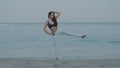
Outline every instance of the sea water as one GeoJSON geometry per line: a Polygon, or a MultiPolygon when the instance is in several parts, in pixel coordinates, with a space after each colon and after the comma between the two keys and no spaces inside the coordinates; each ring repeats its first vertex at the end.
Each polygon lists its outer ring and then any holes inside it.
{"type": "MultiPolygon", "coordinates": [[[[0,58],[30,58],[34,57],[37,58],[41,58],[48,59],[57,57],[61,59],[94,59],[113,58],[120,58],[120,23],[81,23],[77,22],[79,23],[72,22],[74,23],[59,23],[58,29],[61,29],[62,31],[74,34],[76,34],[80,35],[87,34],[87,37],[83,39],[84,38],[68,36],[64,35],[58,35],[54,36],[54,40],[54,41],[53,41],[53,37],[48,35],[45,32],[44,34],[43,28],[44,24],[42,23],[1,23],[0,26],[0,58]],[[55,46],[54,42],[55,41],[57,47],[56,54],[55,53],[55,46]]],[[[49,32],[49,29],[48,30],[49,32]]]]}

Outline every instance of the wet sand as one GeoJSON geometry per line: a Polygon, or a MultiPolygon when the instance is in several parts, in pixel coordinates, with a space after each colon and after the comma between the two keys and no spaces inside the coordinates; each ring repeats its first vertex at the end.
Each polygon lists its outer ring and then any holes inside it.
{"type": "Polygon", "coordinates": [[[77,60],[78,59],[71,60],[73,59],[68,60],[68,59],[52,60],[45,60],[39,59],[35,59],[31,58],[33,59],[23,58],[0,58],[0,68],[120,68],[120,59],[93,59],[89,60],[85,59],[79,59],[77,60]]]}

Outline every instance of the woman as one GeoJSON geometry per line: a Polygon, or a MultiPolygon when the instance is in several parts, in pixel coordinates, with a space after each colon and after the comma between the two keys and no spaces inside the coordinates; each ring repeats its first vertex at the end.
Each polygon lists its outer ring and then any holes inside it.
{"type": "Polygon", "coordinates": [[[48,20],[45,22],[44,27],[44,32],[46,32],[48,34],[53,36],[53,34],[54,36],[57,30],[57,20],[55,19],[58,19],[60,15],[60,13],[58,12],[50,11],[48,14],[48,20]],[[49,32],[46,30],[47,26],[48,26],[51,32],[49,32]]]}
{"type": "MultiPolygon", "coordinates": [[[[57,21],[58,17],[59,19],[60,13],[58,12],[50,11],[48,14],[48,20],[45,22],[44,27],[44,32],[52,36],[54,36],[56,34],[57,30],[57,24],[58,26],[57,21]],[[51,32],[48,32],[47,30],[47,26],[49,28],[51,32]]],[[[64,34],[64,35],[78,37],[84,38],[88,35],[82,35],[82,36],[68,33],[66,32],[62,32],[61,30],[60,34],[64,34]]]]}

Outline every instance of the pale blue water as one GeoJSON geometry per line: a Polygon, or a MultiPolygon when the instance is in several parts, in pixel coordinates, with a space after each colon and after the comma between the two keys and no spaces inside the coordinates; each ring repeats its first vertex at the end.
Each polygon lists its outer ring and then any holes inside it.
{"type": "MultiPolygon", "coordinates": [[[[63,31],[66,31],[70,33],[79,34],[87,34],[88,36],[88,37],[84,39],[75,37],[67,36],[63,35],[59,35],[55,37],[56,45],[57,43],[58,49],[57,56],[62,59],[93,59],[112,58],[120,58],[120,24],[118,23],[108,23],[110,24],[104,23],[97,24],[93,23],[92,24],[76,23],[60,23],[59,26],[60,29],[61,27],[63,31]]],[[[5,58],[5,57],[9,58],[20,57],[27,57],[32,58],[30,57],[43,58],[55,58],[55,47],[51,36],[48,35],[43,32],[43,23],[34,23],[30,24],[24,23],[20,23],[22,24],[0,24],[0,57],[5,58]]]]}

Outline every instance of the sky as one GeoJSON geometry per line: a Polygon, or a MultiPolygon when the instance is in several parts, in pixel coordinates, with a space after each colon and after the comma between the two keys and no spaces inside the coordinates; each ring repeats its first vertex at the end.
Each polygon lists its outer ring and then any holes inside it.
{"type": "Polygon", "coordinates": [[[60,18],[58,20],[61,22],[120,22],[120,0],[0,0],[0,23],[19,23],[24,22],[28,23],[35,22],[43,22],[47,20],[48,18],[47,16],[49,11],[57,11],[61,13],[60,18]]]}

